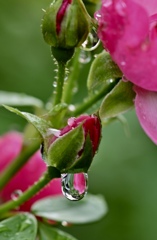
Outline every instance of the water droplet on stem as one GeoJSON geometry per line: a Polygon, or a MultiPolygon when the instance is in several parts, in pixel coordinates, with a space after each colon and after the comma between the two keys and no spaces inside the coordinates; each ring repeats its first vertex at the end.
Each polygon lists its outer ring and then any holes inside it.
{"type": "Polygon", "coordinates": [[[20,197],[18,196],[21,196],[23,192],[19,189],[17,190],[16,190],[11,194],[11,198],[12,200],[16,200],[20,197]]]}
{"type": "Polygon", "coordinates": [[[83,64],[88,64],[86,63],[90,62],[91,58],[91,53],[89,52],[87,52],[83,50],[80,52],[79,61],[79,62],[83,64]]]}
{"type": "Polygon", "coordinates": [[[62,186],[62,191],[64,196],[68,199],[72,201],[76,201],[80,200],[86,195],[88,187],[88,174],[86,173],[74,173],[76,174],[70,173],[64,173],[66,174],[61,174],[62,186]]]}

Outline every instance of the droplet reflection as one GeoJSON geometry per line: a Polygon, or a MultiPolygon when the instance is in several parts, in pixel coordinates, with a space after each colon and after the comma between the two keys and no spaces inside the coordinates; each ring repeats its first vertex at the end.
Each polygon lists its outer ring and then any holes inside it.
{"type": "Polygon", "coordinates": [[[62,184],[62,191],[64,196],[68,199],[72,201],[76,201],[80,200],[84,197],[87,192],[88,186],[88,174],[86,173],[74,173],[76,174],[70,173],[64,173],[66,174],[61,174],[62,184]]]}
{"type": "Polygon", "coordinates": [[[20,190],[15,190],[11,195],[11,199],[15,201],[20,197],[18,196],[21,196],[23,192],[19,189],[20,190]]]}

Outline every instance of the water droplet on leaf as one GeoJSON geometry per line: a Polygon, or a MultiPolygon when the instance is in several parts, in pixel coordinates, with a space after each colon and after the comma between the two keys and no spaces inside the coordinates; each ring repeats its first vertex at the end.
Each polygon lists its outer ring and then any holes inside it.
{"type": "Polygon", "coordinates": [[[19,197],[20,196],[21,196],[23,192],[19,189],[17,190],[15,190],[11,195],[11,199],[16,201],[19,197]]]}
{"type": "Polygon", "coordinates": [[[88,186],[88,174],[86,173],[74,173],[76,174],[71,173],[67,173],[65,174],[61,174],[62,184],[62,191],[65,197],[70,200],[72,201],[76,201],[80,200],[84,197],[87,192],[88,186]]]}

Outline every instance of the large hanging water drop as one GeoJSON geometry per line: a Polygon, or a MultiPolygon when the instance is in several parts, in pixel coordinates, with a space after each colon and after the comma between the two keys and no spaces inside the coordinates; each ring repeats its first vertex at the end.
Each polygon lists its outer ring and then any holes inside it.
{"type": "Polygon", "coordinates": [[[84,197],[87,192],[88,186],[88,174],[86,173],[74,173],[76,174],[70,173],[64,173],[66,174],[61,174],[62,184],[62,191],[65,197],[70,200],[72,201],[76,201],[80,200],[84,197]]]}

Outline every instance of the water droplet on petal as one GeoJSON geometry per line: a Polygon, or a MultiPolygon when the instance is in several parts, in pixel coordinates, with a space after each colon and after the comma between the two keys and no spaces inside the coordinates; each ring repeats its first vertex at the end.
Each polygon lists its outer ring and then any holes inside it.
{"type": "Polygon", "coordinates": [[[108,6],[112,5],[113,1],[111,0],[107,0],[103,2],[103,6],[106,7],[110,7],[108,6]]]}
{"type": "Polygon", "coordinates": [[[20,196],[21,196],[23,192],[19,189],[17,190],[15,190],[11,195],[11,199],[16,201],[19,197],[20,196]]]}
{"type": "Polygon", "coordinates": [[[72,201],[76,201],[80,200],[86,195],[88,187],[88,174],[86,173],[74,173],[76,174],[70,173],[64,173],[66,174],[61,174],[62,184],[62,191],[65,197],[70,200],[72,201]]]}
{"type": "Polygon", "coordinates": [[[126,14],[126,3],[122,0],[121,1],[117,1],[117,3],[115,3],[115,8],[117,12],[120,16],[125,16],[126,14]]]}
{"type": "Polygon", "coordinates": [[[128,82],[128,80],[125,76],[124,74],[122,77],[122,79],[124,82],[128,82]]]}
{"type": "Polygon", "coordinates": [[[99,11],[95,13],[95,19],[98,21],[101,17],[101,15],[99,11]]]}
{"type": "Polygon", "coordinates": [[[125,66],[126,64],[125,60],[124,62],[123,60],[121,63],[121,66],[125,66]]]}
{"type": "Polygon", "coordinates": [[[60,135],[60,130],[52,128],[49,128],[47,131],[46,135],[47,137],[53,135],[57,137],[61,136],[60,135]]]}
{"type": "Polygon", "coordinates": [[[87,52],[83,50],[80,52],[79,61],[79,62],[83,64],[88,64],[86,63],[90,62],[91,58],[91,53],[89,52],[87,52]]]}

